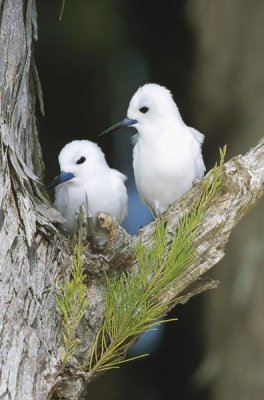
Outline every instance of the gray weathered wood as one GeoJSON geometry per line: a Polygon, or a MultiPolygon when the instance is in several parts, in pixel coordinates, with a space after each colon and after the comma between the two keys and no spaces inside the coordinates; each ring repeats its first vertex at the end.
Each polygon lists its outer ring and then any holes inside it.
{"type": "MultiPolygon", "coordinates": [[[[37,95],[42,105],[40,86],[32,53],[32,42],[37,36],[35,0],[1,0],[0,5],[0,21],[1,25],[0,58],[0,198],[1,205],[0,218],[0,340],[0,399],[15,400],[46,400],[56,394],[57,398],[78,399],[85,385],[85,377],[91,380],[91,376],[81,374],[77,366],[87,359],[95,336],[102,323],[104,307],[100,290],[100,282],[103,269],[107,272],[137,268],[134,252],[135,238],[131,237],[108,216],[100,213],[92,238],[85,248],[85,266],[88,273],[87,296],[89,300],[89,308],[79,331],[82,341],[74,361],[76,366],[58,375],[62,342],[60,317],[56,308],[57,283],[63,277],[68,276],[72,258],[73,244],[58,231],[61,218],[45,198],[41,189],[41,181],[43,174],[43,164],[37,134],[35,115],[35,104],[37,95]]],[[[215,282],[201,279],[202,275],[223,257],[225,244],[234,226],[256,203],[263,194],[264,172],[264,139],[244,157],[238,156],[226,164],[221,189],[213,200],[196,238],[198,256],[196,262],[183,273],[175,285],[164,295],[176,304],[185,302],[193,295],[215,286],[215,282]]],[[[164,216],[169,223],[167,250],[182,213],[182,206],[174,204],[164,216]]],[[[150,247],[153,243],[153,223],[138,232],[137,238],[150,247]]],[[[183,204],[187,208],[200,196],[203,183],[198,183],[184,199],[183,204]]]]}

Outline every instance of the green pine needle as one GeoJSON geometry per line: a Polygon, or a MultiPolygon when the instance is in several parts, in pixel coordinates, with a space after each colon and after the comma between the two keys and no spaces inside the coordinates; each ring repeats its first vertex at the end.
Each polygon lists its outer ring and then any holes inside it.
{"type": "Polygon", "coordinates": [[[136,247],[136,255],[139,266],[139,273],[123,273],[117,278],[106,278],[105,301],[105,319],[102,327],[98,333],[93,348],[88,371],[93,374],[98,372],[120,367],[122,363],[147,356],[144,354],[130,359],[122,360],[129,344],[133,339],[150,329],[154,329],[159,325],[169,321],[164,318],[171,304],[158,301],[158,297],[171,288],[178,277],[195,259],[196,253],[194,242],[199,227],[213,197],[220,185],[226,148],[220,151],[220,163],[214,167],[210,178],[206,181],[201,198],[184,215],[181,222],[178,226],[176,235],[172,240],[169,251],[166,250],[167,238],[168,234],[165,222],[162,218],[156,221],[155,238],[155,245],[150,249],[146,248],[139,242],[136,247]]]}
{"type": "Polygon", "coordinates": [[[71,272],[71,277],[64,285],[61,289],[61,293],[57,297],[57,304],[62,316],[63,336],[63,340],[64,346],[61,361],[63,369],[73,355],[76,349],[80,343],[80,339],[75,337],[78,326],[88,307],[88,303],[86,296],[85,274],[83,269],[82,252],[83,252],[80,240],[75,247],[72,271],[71,272]]]}
{"type": "Polygon", "coordinates": [[[59,17],[59,21],[63,20],[62,19],[63,14],[65,6],[65,4],[66,0],[62,0],[62,4],[59,17]]]}

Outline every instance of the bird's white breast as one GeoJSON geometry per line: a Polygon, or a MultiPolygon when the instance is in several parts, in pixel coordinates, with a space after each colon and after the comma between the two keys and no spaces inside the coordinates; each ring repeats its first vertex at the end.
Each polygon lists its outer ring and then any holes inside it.
{"type": "Polygon", "coordinates": [[[193,182],[198,176],[196,158],[202,156],[198,150],[199,146],[196,149],[193,135],[188,132],[188,128],[184,126],[182,132],[176,134],[169,132],[162,132],[157,135],[154,141],[150,136],[140,136],[138,141],[134,148],[133,156],[134,156],[133,164],[136,183],[139,192],[144,202],[151,208],[154,215],[164,212],[168,206],[178,199],[192,187],[193,182]]]}
{"type": "Polygon", "coordinates": [[[82,203],[87,209],[87,213],[94,218],[99,211],[105,212],[116,218],[119,223],[121,223],[126,215],[127,211],[127,194],[125,186],[123,182],[125,177],[117,171],[113,170],[108,167],[91,176],[81,185],[76,185],[73,183],[67,183],[59,185],[56,189],[56,194],[55,207],[60,210],[63,216],[66,220],[65,225],[66,229],[71,233],[74,231],[76,220],[76,214],[79,210],[82,203]]]}

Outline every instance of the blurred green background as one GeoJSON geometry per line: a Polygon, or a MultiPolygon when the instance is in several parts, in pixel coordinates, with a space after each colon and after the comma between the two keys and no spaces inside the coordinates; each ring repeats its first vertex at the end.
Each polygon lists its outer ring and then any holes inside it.
{"type": "MultiPolygon", "coordinates": [[[[87,139],[99,142],[111,167],[117,168],[128,176],[128,188],[130,197],[129,212],[125,227],[131,234],[150,220],[150,213],[139,201],[133,181],[131,131],[125,129],[115,134],[99,137],[100,132],[125,116],[129,100],[138,87],[147,82],[155,82],[166,86],[171,90],[185,122],[205,133],[204,156],[208,171],[218,157],[218,147],[227,144],[229,157],[248,150],[263,135],[264,77],[264,2],[260,0],[249,2],[245,0],[166,0],[162,2],[131,0],[66,0],[62,21],[58,20],[62,2],[58,0],[38,1],[39,39],[34,49],[44,95],[45,117],[39,115],[40,137],[46,169],[46,183],[58,172],[58,153],[67,142],[76,139],[87,139]]],[[[138,343],[133,352],[150,352],[151,356],[100,377],[91,384],[83,399],[134,400],[208,400],[251,399],[262,400],[264,396],[264,359],[263,284],[264,280],[263,257],[263,201],[233,234],[225,260],[216,267],[212,275],[223,282],[218,290],[196,298],[183,307],[178,307],[171,315],[180,319],[166,326],[154,335],[146,335],[138,343]]]]}

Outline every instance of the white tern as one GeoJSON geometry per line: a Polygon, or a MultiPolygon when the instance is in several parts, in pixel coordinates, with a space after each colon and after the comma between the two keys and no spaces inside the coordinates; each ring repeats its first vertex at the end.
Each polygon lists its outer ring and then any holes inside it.
{"type": "Polygon", "coordinates": [[[61,151],[59,155],[59,161],[61,173],[52,181],[48,188],[55,187],[55,199],[54,206],[59,210],[66,221],[64,226],[71,235],[74,231],[76,222],[76,214],[79,210],[82,204],[88,207],[87,214],[94,219],[99,211],[106,212],[116,219],[121,224],[127,213],[127,204],[128,198],[126,188],[124,184],[126,177],[118,171],[109,167],[105,159],[104,154],[101,149],[96,143],[86,140],[76,140],[67,144],[61,151]]]}
{"type": "Polygon", "coordinates": [[[177,106],[174,101],[170,91],[166,88],[157,84],[145,84],[136,91],[131,100],[128,109],[126,118],[105,131],[102,134],[127,126],[135,127],[138,132],[133,138],[134,147],[133,152],[133,164],[136,186],[143,201],[151,210],[156,217],[165,212],[170,205],[190,190],[194,182],[204,177],[205,167],[201,151],[204,135],[195,129],[187,126],[182,119],[177,106]]]}

